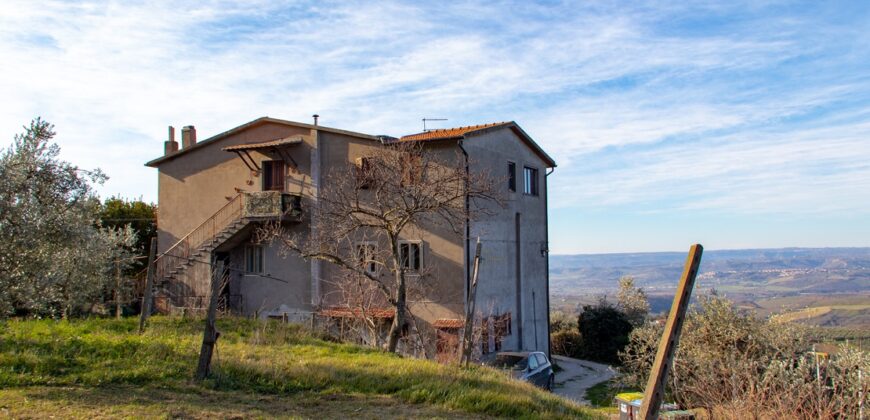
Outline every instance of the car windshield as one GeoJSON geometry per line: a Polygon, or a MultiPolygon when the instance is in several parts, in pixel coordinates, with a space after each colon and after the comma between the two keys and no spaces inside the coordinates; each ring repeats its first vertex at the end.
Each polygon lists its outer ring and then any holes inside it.
{"type": "Polygon", "coordinates": [[[491,363],[492,366],[502,368],[509,368],[517,370],[521,370],[527,368],[527,359],[525,356],[513,355],[498,355],[491,363]]]}

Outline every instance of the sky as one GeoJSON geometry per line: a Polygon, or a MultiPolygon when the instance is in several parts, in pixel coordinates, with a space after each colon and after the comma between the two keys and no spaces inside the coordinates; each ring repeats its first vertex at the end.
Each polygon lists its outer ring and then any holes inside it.
{"type": "Polygon", "coordinates": [[[54,124],[63,158],[85,168],[100,168],[111,178],[98,189],[101,195],[156,201],[157,171],[142,164],[160,155],[168,126],[196,125],[200,140],[262,116],[309,122],[316,112],[322,125],[373,134],[404,135],[422,130],[421,118],[448,118],[434,127],[451,127],[514,119],[558,162],[548,179],[551,253],[558,254],[689,250],[691,243],[702,243],[707,249],[870,246],[870,1],[551,2],[375,2],[195,1],[113,2],[4,0],[0,12],[0,145],[5,148],[31,119],[39,115],[54,124]]]}

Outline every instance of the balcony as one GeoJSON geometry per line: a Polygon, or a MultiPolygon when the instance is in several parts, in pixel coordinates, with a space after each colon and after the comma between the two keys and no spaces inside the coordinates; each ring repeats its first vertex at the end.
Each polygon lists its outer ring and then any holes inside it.
{"type": "Polygon", "coordinates": [[[262,221],[277,220],[291,222],[300,222],[302,218],[302,196],[298,194],[294,194],[278,191],[264,191],[260,192],[247,192],[243,193],[242,218],[252,221],[262,221]]]}

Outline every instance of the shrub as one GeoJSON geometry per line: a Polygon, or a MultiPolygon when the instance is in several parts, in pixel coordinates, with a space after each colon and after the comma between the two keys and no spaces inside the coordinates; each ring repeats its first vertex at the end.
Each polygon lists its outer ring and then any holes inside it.
{"type": "Polygon", "coordinates": [[[561,330],[551,334],[551,347],[554,354],[577,358],[582,357],[583,353],[583,340],[578,331],[566,330],[561,330]]]}
{"type": "Polygon", "coordinates": [[[610,364],[616,364],[620,363],[619,354],[629,342],[629,335],[633,329],[624,312],[613,306],[602,299],[597,305],[586,305],[578,320],[578,327],[583,343],[582,357],[588,359],[610,364]]]}
{"type": "MultiPolygon", "coordinates": [[[[870,390],[870,382],[857,380],[858,371],[870,371],[870,355],[845,345],[830,359],[807,354],[810,347],[807,331],[799,325],[775,323],[757,319],[747,312],[736,309],[729,300],[717,296],[701,297],[699,304],[693,307],[686,319],[668,382],[668,393],[682,406],[707,408],[715,417],[762,418],[856,418],[859,398],[870,390]]],[[[644,386],[654,359],[662,327],[648,324],[632,332],[629,346],[621,355],[625,370],[623,380],[640,387],[644,386]]]]}

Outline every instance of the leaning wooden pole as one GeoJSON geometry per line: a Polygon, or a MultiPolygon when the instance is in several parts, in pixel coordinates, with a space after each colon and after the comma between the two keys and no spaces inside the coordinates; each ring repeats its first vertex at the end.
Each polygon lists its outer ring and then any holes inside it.
{"type": "Polygon", "coordinates": [[[460,364],[464,363],[466,365],[470,364],[472,345],[471,345],[475,311],[476,293],[481,251],[481,244],[479,236],[476,245],[471,283],[469,292],[465,322],[464,335],[462,345],[462,352],[460,364]]]}
{"type": "Polygon", "coordinates": [[[216,328],[216,320],[219,295],[226,275],[226,271],[222,262],[218,261],[213,267],[213,274],[211,280],[211,288],[202,345],[196,375],[196,380],[203,380],[209,375],[212,356],[219,333],[216,328]]]}
{"type": "Polygon", "coordinates": [[[145,287],[142,300],[139,324],[139,333],[144,332],[145,324],[151,312],[153,298],[152,294],[155,272],[154,261],[156,256],[157,242],[157,237],[151,239],[147,268],[146,281],[145,287]]]}
{"type": "Polygon", "coordinates": [[[690,249],[685,265],[658,349],[646,387],[640,413],[639,419],[652,420],[657,419],[660,407],[662,402],[669,368],[672,364],[694,284],[702,256],[703,248],[700,244],[694,244],[690,249]]]}

